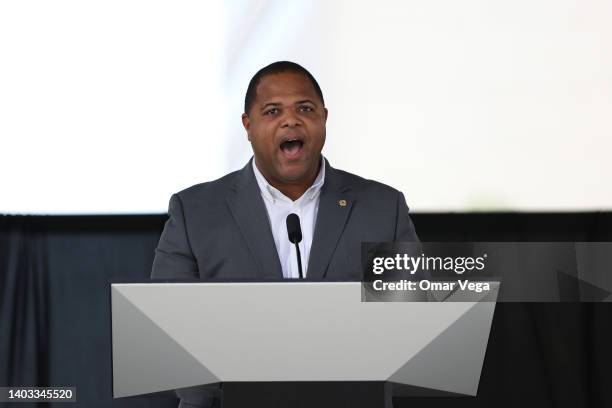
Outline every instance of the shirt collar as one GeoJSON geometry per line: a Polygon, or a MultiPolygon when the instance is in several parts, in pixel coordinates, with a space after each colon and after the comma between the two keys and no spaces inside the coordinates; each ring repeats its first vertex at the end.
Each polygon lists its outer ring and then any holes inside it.
{"type": "MultiPolygon", "coordinates": [[[[285,201],[294,202],[290,198],[286,197],[282,192],[269,184],[261,172],[260,172],[255,163],[255,158],[253,158],[252,163],[253,170],[260,190],[263,197],[273,202],[280,199],[285,201]]],[[[325,159],[321,154],[321,162],[318,174],[313,183],[297,201],[308,200],[312,200],[318,196],[325,180],[325,159]]]]}

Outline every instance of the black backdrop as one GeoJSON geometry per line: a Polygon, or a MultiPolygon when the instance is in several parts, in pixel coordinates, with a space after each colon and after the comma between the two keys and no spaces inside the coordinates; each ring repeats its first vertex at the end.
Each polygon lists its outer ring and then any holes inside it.
{"type": "MultiPolygon", "coordinates": [[[[178,401],[170,394],[115,400],[111,397],[110,331],[108,282],[112,280],[147,279],[155,249],[166,216],[147,216],[0,216],[0,386],[76,386],[78,402],[70,406],[92,407],[176,407],[178,401]]],[[[521,405],[545,407],[612,407],[612,375],[608,369],[612,359],[612,308],[610,303],[504,303],[496,306],[490,338],[477,397],[396,399],[395,406],[451,407],[515,407],[521,405]]],[[[413,214],[413,220],[422,241],[612,241],[612,213],[561,213],[555,214],[513,213],[483,214],[413,214]]]]}

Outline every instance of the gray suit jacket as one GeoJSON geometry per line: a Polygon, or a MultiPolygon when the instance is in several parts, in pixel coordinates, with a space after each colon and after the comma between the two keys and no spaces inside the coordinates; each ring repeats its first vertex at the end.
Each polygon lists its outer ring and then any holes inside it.
{"type": "MultiPolygon", "coordinates": [[[[266,210],[250,161],[244,168],[215,181],[197,185],[173,195],[170,200],[167,220],[157,248],[152,270],[152,278],[165,279],[241,279],[254,280],[283,279],[282,271],[266,210]]],[[[408,213],[408,208],[402,193],[388,186],[333,168],[326,162],[325,182],[322,189],[307,273],[308,279],[361,280],[361,242],[417,241],[418,239],[408,213]],[[345,205],[340,205],[340,200],[345,200],[345,205]]],[[[219,389],[214,387],[196,387],[177,391],[181,401],[180,407],[210,407],[219,389]]]]}
{"type": "MultiPolygon", "coordinates": [[[[250,161],[244,168],[215,181],[197,185],[173,195],[170,201],[167,220],[157,248],[152,270],[152,278],[187,279],[282,279],[282,271],[264,203],[250,161]]],[[[361,280],[361,242],[414,241],[418,240],[402,193],[388,186],[333,168],[325,160],[326,174],[321,194],[307,274],[309,279],[361,280]],[[346,206],[339,205],[340,200],[345,200],[346,206]]]]}

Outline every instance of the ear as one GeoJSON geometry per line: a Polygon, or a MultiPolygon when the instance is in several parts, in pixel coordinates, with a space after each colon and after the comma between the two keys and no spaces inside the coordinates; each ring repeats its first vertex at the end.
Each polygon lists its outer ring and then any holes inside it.
{"type": "Polygon", "coordinates": [[[324,123],[325,125],[328,117],[328,109],[324,107],[323,110],[324,114],[323,115],[324,121],[323,119],[324,123]]]}
{"type": "Polygon", "coordinates": [[[247,133],[247,137],[250,142],[249,130],[250,128],[250,120],[247,113],[243,113],[241,117],[243,126],[245,129],[247,133]]]}

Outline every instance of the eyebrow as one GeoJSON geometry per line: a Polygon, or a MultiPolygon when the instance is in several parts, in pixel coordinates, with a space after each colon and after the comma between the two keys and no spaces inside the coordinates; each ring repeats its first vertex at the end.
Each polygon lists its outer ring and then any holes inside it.
{"type": "MultiPolygon", "coordinates": [[[[262,106],[261,109],[262,110],[266,109],[268,107],[277,107],[283,105],[279,102],[269,102],[262,106]]],[[[297,105],[305,103],[309,103],[315,105],[315,104],[312,100],[308,99],[303,99],[305,100],[302,100],[295,102],[295,105],[297,105]]]]}
{"type": "Polygon", "coordinates": [[[268,107],[272,106],[274,107],[281,106],[281,103],[277,102],[269,102],[271,103],[267,103],[261,107],[261,110],[263,110],[267,108],[268,107]]]}

